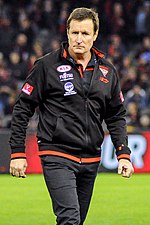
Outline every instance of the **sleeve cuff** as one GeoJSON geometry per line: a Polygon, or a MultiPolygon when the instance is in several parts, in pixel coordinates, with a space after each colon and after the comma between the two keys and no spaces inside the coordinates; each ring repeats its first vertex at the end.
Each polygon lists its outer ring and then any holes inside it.
{"type": "Polygon", "coordinates": [[[130,157],[131,151],[128,146],[124,146],[124,144],[123,144],[117,148],[116,151],[117,158],[118,160],[122,159],[126,159],[130,161],[130,157]]]}
{"type": "Polygon", "coordinates": [[[126,154],[122,154],[117,157],[118,160],[122,159],[126,159],[130,161],[130,155],[126,154]]]}
{"type": "Polygon", "coordinates": [[[11,155],[11,159],[24,158],[26,158],[26,154],[24,153],[12,153],[11,155]]]}

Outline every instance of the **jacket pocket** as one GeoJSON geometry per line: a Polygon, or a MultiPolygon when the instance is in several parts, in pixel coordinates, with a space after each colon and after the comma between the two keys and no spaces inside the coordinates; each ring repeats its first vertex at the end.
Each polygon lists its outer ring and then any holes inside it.
{"type": "Polygon", "coordinates": [[[46,142],[44,141],[51,142],[52,140],[54,131],[55,131],[57,123],[57,119],[58,117],[52,114],[47,115],[43,114],[45,115],[40,116],[39,120],[38,129],[37,136],[39,140],[42,140],[42,142],[46,142]]]}
{"type": "Polygon", "coordinates": [[[104,136],[103,128],[102,128],[101,124],[99,124],[91,120],[89,120],[89,128],[88,132],[90,137],[90,145],[93,146],[94,149],[95,147],[98,148],[101,146],[104,136]]]}
{"type": "Polygon", "coordinates": [[[55,131],[54,131],[52,140],[54,143],[58,143],[66,145],[68,145],[73,146],[71,145],[78,146],[82,146],[83,142],[83,138],[84,134],[83,129],[80,122],[76,120],[77,119],[73,116],[64,114],[57,118],[57,122],[56,124],[55,131]]]}

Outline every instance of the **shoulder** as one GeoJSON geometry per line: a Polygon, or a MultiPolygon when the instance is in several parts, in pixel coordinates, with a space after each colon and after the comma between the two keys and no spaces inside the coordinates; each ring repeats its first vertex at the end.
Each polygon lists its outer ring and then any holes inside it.
{"type": "Polygon", "coordinates": [[[95,47],[93,45],[92,49],[96,56],[98,60],[99,64],[99,66],[102,65],[100,66],[105,66],[106,67],[110,70],[115,74],[117,74],[117,72],[115,66],[110,62],[106,59],[106,54],[95,47]]]}
{"type": "Polygon", "coordinates": [[[61,50],[59,49],[56,50],[48,53],[36,60],[36,64],[37,62],[40,63],[41,63],[45,65],[53,65],[59,61],[60,57],[61,50]]]}
{"type": "Polygon", "coordinates": [[[113,73],[117,75],[117,71],[114,65],[105,58],[101,58],[100,63],[101,64],[102,64],[109,68],[113,73]]]}

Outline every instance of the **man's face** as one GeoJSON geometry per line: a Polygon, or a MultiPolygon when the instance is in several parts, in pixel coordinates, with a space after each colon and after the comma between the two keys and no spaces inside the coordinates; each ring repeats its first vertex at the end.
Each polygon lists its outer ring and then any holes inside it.
{"type": "Polygon", "coordinates": [[[94,33],[94,25],[92,20],[90,19],[85,19],[87,20],[80,21],[76,20],[72,20],[70,23],[70,27],[68,31],[67,32],[69,45],[69,49],[70,53],[75,54],[79,54],[83,55],[89,52],[92,46],[94,41],[95,41],[97,37],[97,33],[94,33]]]}

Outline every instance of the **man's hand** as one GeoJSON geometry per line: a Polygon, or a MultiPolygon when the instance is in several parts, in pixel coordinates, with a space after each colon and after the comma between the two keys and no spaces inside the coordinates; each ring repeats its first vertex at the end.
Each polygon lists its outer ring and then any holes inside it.
{"type": "Polygon", "coordinates": [[[132,165],[131,162],[126,159],[120,159],[118,165],[118,174],[122,174],[123,177],[127,177],[128,178],[133,174],[134,170],[132,165]]]}
{"type": "Polygon", "coordinates": [[[27,167],[27,163],[26,159],[22,158],[18,158],[20,159],[12,159],[10,163],[10,174],[13,176],[25,178],[26,176],[25,172],[27,167]]]}

